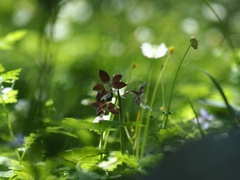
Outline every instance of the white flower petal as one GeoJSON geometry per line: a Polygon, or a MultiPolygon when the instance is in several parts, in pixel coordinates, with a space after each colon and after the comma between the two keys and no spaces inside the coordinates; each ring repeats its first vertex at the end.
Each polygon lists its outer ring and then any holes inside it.
{"type": "Polygon", "coordinates": [[[142,54],[147,57],[150,58],[160,58],[167,54],[168,49],[165,44],[166,43],[161,43],[159,46],[153,45],[149,43],[146,43],[146,42],[141,45],[142,54]]]}
{"type": "Polygon", "coordinates": [[[150,43],[146,43],[146,42],[141,45],[142,54],[147,57],[149,58],[153,58],[153,47],[150,43]]]}
{"type": "Polygon", "coordinates": [[[7,94],[8,92],[12,90],[12,88],[8,87],[6,89],[5,87],[2,91],[3,94],[7,94]]]}
{"type": "Polygon", "coordinates": [[[102,116],[97,116],[93,121],[93,123],[97,123],[102,120],[106,120],[104,121],[110,120],[110,116],[108,115],[104,115],[102,116]]]}
{"type": "Polygon", "coordinates": [[[161,43],[157,48],[155,54],[155,58],[160,58],[164,56],[165,56],[168,51],[168,49],[165,44],[166,43],[161,43]]]}

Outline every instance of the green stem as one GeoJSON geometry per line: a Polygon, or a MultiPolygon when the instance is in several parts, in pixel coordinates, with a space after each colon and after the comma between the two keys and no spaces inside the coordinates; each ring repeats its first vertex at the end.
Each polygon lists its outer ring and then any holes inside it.
{"type": "MultiPolygon", "coordinates": [[[[12,142],[14,138],[14,133],[13,132],[11,123],[9,118],[7,108],[6,110],[6,105],[3,99],[3,97],[1,97],[3,101],[2,103],[6,118],[9,132],[11,140],[12,142]]],[[[20,163],[21,163],[21,159],[18,151],[17,148],[15,149],[16,155],[17,157],[20,163]]]]}
{"type": "Polygon", "coordinates": [[[7,111],[5,103],[3,101],[3,106],[7,121],[9,132],[11,138],[11,142],[14,138],[14,136],[11,124],[10,120],[8,116],[8,111],[7,111]]]}
{"type": "MultiPolygon", "coordinates": [[[[104,135],[103,136],[104,141],[103,148],[104,149],[106,149],[108,140],[108,138],[110,131],[105,131],[104,135]]],[[[112,121],[114,116],[112,113],[108,113],[110,114],[110,121],[112,121]]]]}
{"type": "MultiPolygon", "coordinates": [[[[103,139],[104,133],[104,131],[102,131],[102,123],[101,122],[103,121],[100,121],[101,130],[100,137],[100,141],[99,146],[100,150],[103,150],[104,138],[103,139]]],[[[100,158],[100,162],[101,162],[103,157],[101,153],[100,158]]]]}
{"type": "MultiPolygon", "coordinates": [[[[158,88],[160,83],[165,69],[168,63],[170,58],[170,54],[168,54],[168,56],[163,66],[163,67],[158,76],[157,81],[154,88],[151,101],[150,106],[151,110],[153,106],[153,105],[157,92],[158,88]]],[[[149,110],[148,114],[146,124],[144,131],[142,144],[141,148],[141,152],[140,156],[142,159],[144,152],[146,143],[148,134],[149,127],[150,121],[150,116],[151,112],[149,110]]]]}
{"type": "MultiPolygon", "coordinates": [[[[124,154],[124,127],[120,127],[120,145],[121,153],[124,154]]],[[[118,91],[118,95],[119,109],[119,119],[120,123],[123,123],[122,112],[122,106],[121,97],[118,89],[117,93],[118,91]]]]}
{"type": "Polygon", "coordinates": [[[167,111],[165,115],[165,118],[164,129],[168,128],[167,127],[168,119],[171,103],[172,97],[174,89],[176,82],[177,77],[180,70],[182,64],[191,46],[191,44],[190,44],[185,53],[180,63],[178,68],[174,79],[172,88],[170,94],[169,105],[168,103],[167,111]]]}
{"type": "MultiPolygon", "coordinates": [[[[140,148],[140,144],[141,146],[140,140],[142,127],[139,127],[136,139],[136,157],[139,158],[140,152],[139,154],[140,148]]],[[[147,88],[146,91],[146,97],[148,97],[150,86],[152,77],[153,65],[152,60],[151,62],[150,69],[149,73],[148,82],[149,85],[145,88],[147,88]]],[[[143,124],[143,121],[145,113],[145,109],[142,109],[140,115],[140,124],[143,124]]]]}

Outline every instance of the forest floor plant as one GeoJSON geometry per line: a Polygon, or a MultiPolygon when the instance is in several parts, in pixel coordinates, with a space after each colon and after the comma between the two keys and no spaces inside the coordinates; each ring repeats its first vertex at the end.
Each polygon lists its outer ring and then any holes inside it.
{"type": "MultiPolygon", "coordinates": [[[[46,180],[65,179],[69,180],[82,179],[86,180],[103,179],[119,179],[126,177],[131,179],[140,177],[148,172],[148,169],[156,165],[167,153],[169,147],[180,147],[187,138],[185,133],[180,126],[171,121],[170,117],[172,113],[171,107],[171,103],[174,97],[174,91],[178,76],[182,65],[190,48],[198,49],[198,42],[197,38],[193,36],[180,62],[171,85],[169,99],[166,99],[164,92],[164,73],[174,51],[173,47],[167,48],[164,42],[158,46],[154,46],[148,43],[143,43],[141,47],[144,56],[153,59],[161,58],[167,56],[165,61],[161,66],[155,82],[152,81],[154,73],[153,67],[156,66],[151,62],[148,79],[139,84],[137,89],[127,89],[131,83],[130,78],[132,70],[136,68],[135,62],[132,66],[131,72],[126,83],[122,81],[123,75],[118,73],[112,77],[104,70],[99,70],[98,74],[102,83],[96,85],[92,88],[96,93],[96,102],[89,104],[96,109],[96,115],[95,119],[85,119],[65,118],[60,122],[55,122],[46,118],[45,117],[43,126],[25,137],[13,129],[16,120],[10,118],[11,112],[7,105],[18,102],[17,97],[18,90],[14,90],[14,82],[19,79],[20,69],[5,72],[4,68],[0,63],[0,103],[2,106],[0,114],[2,131],[0,135],[2,142],[0,161],[0,179],[25,180],[46,180]],[[64,143],[64,138],[73,140],[81,140],[79,133],[80,128],[97,134],[99,145],[73,146],[67,149],[60,150],[51,157],[44,146],[51,137],[60,137],[60,143],[64,143]],[[123,100],[128,101],[128,95],[133,95],[132,101],[141,108],[135,115],[135,121],[130,119],[128,110],[123,104],[123,100]],[[153,113],[156,96],[161,94],[157,92],[162,92],[162,103],[161,112],[163,115],[160,120],[154,117],[153,113]],[[154,147],[150,152],[148,149],[149,141],[154,141],[154,147]],[[150,104],[146,104],[147,97],[151,99],[150,104]],[[150,129],[151,123],[155,124],[154,130],[150,129]],[[112,146],[110,139],[116,144],[116,146],[112,146]],[[153,92],[150,91],[150,87],[153,87],[153,92]]],[[[212,82],[222,98],[228,113],[228,120],[226,129],[230,129],[229,134],[239,134],[239,121],[238,112],[230,103],[225,94],[223,89],[214,77],[205,71],[200,69],[212,82]]],[[[203,109],[200,109],[200,116],[196,111],[192,102],[189,99],[189,104],[193,111],[200,136],[206,139],[208,135],[205,130],[209,123],[215,117],[203,109]],[[203,125],[204,121],[208,122],[203,125]]],[[[11,45],[14,41],[23,37],[26,32],[20,32],[8,35],[12,37],[3,39],[4,43],[11,45]],[[11,42],[7,42],[9,38],[11,42]]],[[[238,67],[239,61],[231,41],[228,36],[227,31],[224,34],[232,50],[238,67]]],[[[204,1],[207,5],[214,13],[218,17],[219,23],[224,24],[209,3],[205,0],[204,1]]]]}

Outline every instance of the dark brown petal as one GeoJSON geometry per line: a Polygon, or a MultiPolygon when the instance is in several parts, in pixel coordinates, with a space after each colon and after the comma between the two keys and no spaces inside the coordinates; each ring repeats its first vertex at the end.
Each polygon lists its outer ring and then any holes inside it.
{"type": "Polygon", "coordinates": [[[110,112],[113,114],[119,114],[119,111],[118,111],[114,109],[109,109],[109,113],[110,112]]]}
{"type": "Polygon", "coordinates": [[[90,106],[94,106],[92,107],[98,108],[99,106],[98,102],[93,102],[95,103],[91,103],[90,106]]]}
{"type": "Polygon", "coordinates": [[[107,72],[106,72],[102,70],[99,71],[99,76],[102,82],[105,83],[110,81],[110,77],[107,72]]]}
{"type": "Polygon", "coordinates": [[[140,92],[141,94],[143,89],[147,83],[146,81],[145,83],[141,85],[139,93],[140,92]]]}
{"type": "Polygon", "coordinates": [[[122,82],[117,82],[113,84],[112,83],[112,87],[116,89],[120,89],[126,86],[128,84],[126,84],[122,82]]]}
{"type": "Polygon", "coordinates": [[[113,84],[120,81],[122,77],[122,75],[120,74],[118,74],[114,76],[112,80],[112,84],[113,84]]]}
{"type": "Polygon", "coordinates": [[[107,108],[110,109],[114,109],[115,107],[115,105],[114,104],[110,102],[110,103],[107,104],[107,108]]]}
{"type": "Polygon", "coordinates": [[[98,91],[100,91],[105,88],[104,87],[102,84],[98,84],[94,86],[93,89],[93,90],[98,91]]]}
{"type": "Polygon", "coordinates": [[[97,115],[100,115],[105,113],[105,110],[101,107],[100,106],[97,110],[97,115]]]}
{"type": "Polygon", "coordinates": [[[100,102],[102,97],[100,93],[98,92],[96,96],[96,99],[98,103],[100,102]]]}

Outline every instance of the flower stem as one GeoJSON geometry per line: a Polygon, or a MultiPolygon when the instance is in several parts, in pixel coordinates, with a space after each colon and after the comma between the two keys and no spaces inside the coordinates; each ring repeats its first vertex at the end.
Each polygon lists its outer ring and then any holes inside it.
{"type": "Polygon", "coordinates": [[[176,82],[177,77],[180,70],[182,64],[191,46],[191,44],[190,44],[185,53],[180,63],[178,68],[174,79],[173,84],[170,95],[169,103],[168,104],[167,111],[165,115],[165,118],[164,129],[168,128],[167,127],[168,119],[171,103],[172,97],[174,89],[176,82]]]}
{"type": "MultiPolygon", "coordinates": [[[[140,152],[139,153],[140,149],[140,144],[143,144],[140,141],[141,134],[142,132],[142,127],[139,127],[137,134],[136,141],[136,157],[139,158],[140,152]]],[[[151,60],[149,75],[148,78],[148,84],[151,84],[152,74],[153,68],[153,64],[151,60]]],[[[145,116],[145,110],[147,109],[142,109],[140,113],[141,117],[140,115],[140,124],[143,124],[144,114],[145,116]]],[[[150,86],[147,86],[146,89],[146,97],[148,97],[150,86]]]]}
{"type": "MultiPolygon", "coordinates": [[[[152,109],[153,105],[156,95],[157,91],[163,75],[163,73],[168,63],[170,58],[170,54],[168,54],[168,56],[163,66],[163,67],[158,76],[157,81],[154,88],[151,101],[150,105],[150,109],[152,109]]],[[[140,157],[142,158],[144,153],[146,143],[148,134],[149,127],[150,121],[150,116],[151,112],[149,110],[148,114],[146,124],[144,131],[142,144],[141,149],[141,153],[140,157]]]]}
{"type": "MultiPolygon", "coordinates": [[[[100,141],[99,146],[100,150],[103,150],[104,144],[104,131],[102,129],[102,121],[100,121],[101,130],[100,135],[100,141]]],[[[101,153],[100,158],[100,162],[101,162],[103,157],[101,153]]]]}
{"type": "MultiPolygon", "coordinates": [[[[124,154],[124,127],[120,127],[120,145],[121,153],[124,154]]],[[[118,95],[119,109],[119,119],[120,123],[123,123],[122,112],[122,107],[121,98],[119,90],[117,91],[118,95]]]]}
{"type": "MultiPolygon", "coordinates": [[[[9,118],[7,108],[6,110],[6,105],[4,101],[4,99],[2,103],[6,118],[8,126],[8,127],[9,132],[10,136],[12,142],[14,138],[14,133],[13,132],[11,123],[9,118]]],[[[19,161],[20,163],[21,161],[20,156],[18,151],[16,147],[15,153],[16,151],[16,155],[19,161]]],[[[2,98],[3,100],[3,97],[2,98]]]]}

